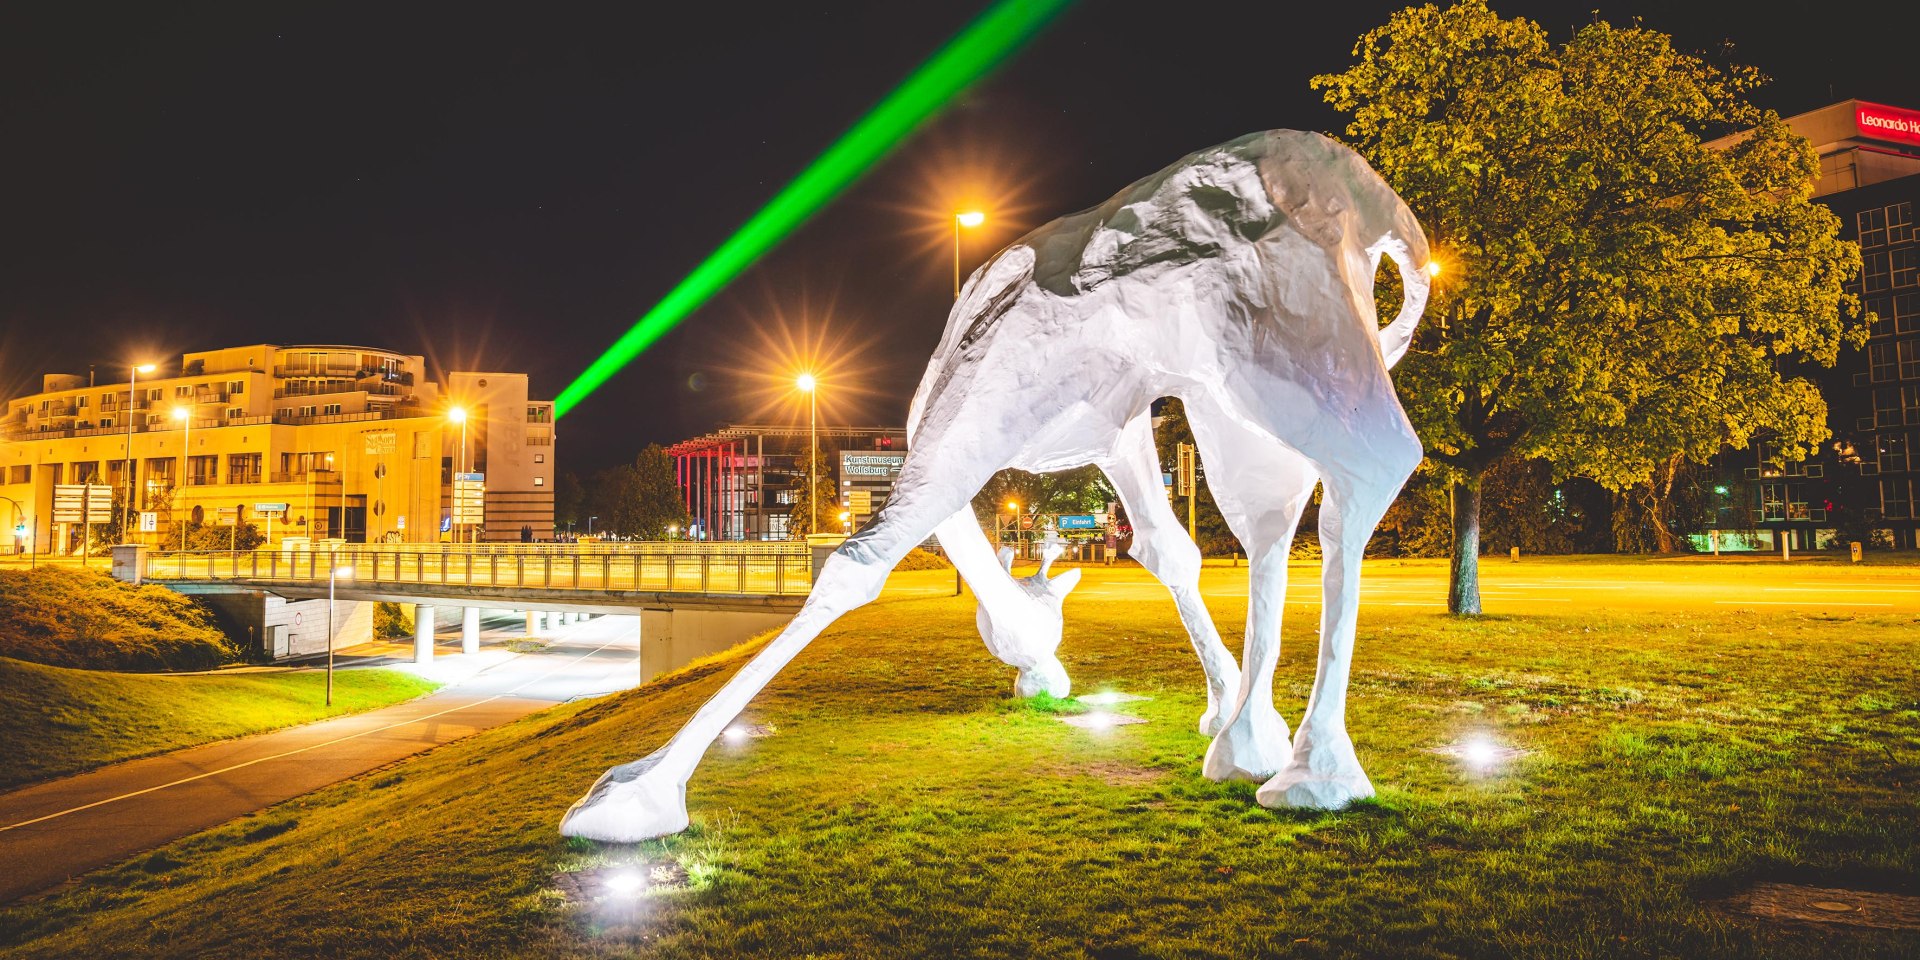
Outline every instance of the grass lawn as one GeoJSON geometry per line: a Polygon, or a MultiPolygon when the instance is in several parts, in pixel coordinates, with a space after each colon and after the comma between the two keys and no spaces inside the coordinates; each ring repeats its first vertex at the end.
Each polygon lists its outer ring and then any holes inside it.
{"type": "MultiPolygon", "coordinates": [[[[1381,797],[1340,813],[1275,812],[1253,804],[1253,784],[1212,784],[1199,776],[1201,675],[1165,596],[1071,601],[1064,657],[1080,691],[1123,690],[1153,698],[1121,707],[1149,724],[1082,730],[1057,720],[1081,705],[1010,700],[1010,672],[987,657],[974,633],[972,600],[924,596],[946,573],[896,575],[906,591],[850,615],[798,659],[743,716],[772,735],[717,745],[690,785],[691,831],[628,849],[560,839],[558,816],[606,766],[650,752],[743,660],[739,654],[700,664],[626,695],[564,706],[168,846],[48,900],[0,910],[0,946],[15,956],[288,957],[1226,957],[1908,957],[1920,954],[1920,932],[1771,926],[1718,903],[1753,880],[1779,879],[1912,892],[1920,875],[1920,615],[1910,611],[1819,612],[1776,606],[1633,610],[1590,590],[1576,603],[1466,621],[1384,601],[1364,608],[1351,699],[1352,733],[1381,797]],[[634,902],[569,903],[566,890],[600,891],[592,871],[639,861],[656,885],[634,902]],[[1476,734],[1525,753],[1481,774],[1439,749],[1476,734]]],[[[1297,720],[1312,676],[1313,607],[1291,604],[1277,689],[1283,714],[1297,720]]],[[[1227,597],[1213,611],[1236,650],[1245,601],[1227,597]]],[[[1089,588],[1125,571],[1089,569],[1089,588]]]]}
{"type": "Polygon", "coordinates": [[[428,692],[437,685],[404,673],[382,670],[349,670],[336,672],[334,707],[324,706],[324,675],[317,672],[257,672],[226,674],[162,675],[130,674],[60,668],[0,658],[0,741],[7,745],[0,763],[0,788],[77,772],[113,762],[389,705],[428,692]]]}

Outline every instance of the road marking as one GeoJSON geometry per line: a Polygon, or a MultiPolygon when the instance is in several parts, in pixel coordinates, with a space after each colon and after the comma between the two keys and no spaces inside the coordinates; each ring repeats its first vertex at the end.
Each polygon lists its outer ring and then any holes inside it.
{"type": "Polygon", "coordinates": [[[531,679],[511,690],[471,703],[354,734],[251,760],[74,807],[32,819],[0,827],[0,833],[36,824],[112,803],[222,774],[254,765],[291,756],[469,709],[511,696],[562,669],[587,658],[614,644],[610,641],[602,646],[556,666],[539,677],[531,679]]]}
{"type": "Polygon", "coordinates": [[[1734,605],[1738,606],[1759,605],[1831,605],[1857,607],[1863,606],[1880,607],[1893,607],[1893,603],[1856,601],[1836,601],[1824,599],[1809,599],[1807,600],[1788,600],[1776,601],[1754,600],[1718,600],[1713,602],[1719,605],[1734,605]]]}
{"type": "Polygon", "coordinates": [[[1769,591],[1791,591],[1813,589],[1818,589],[1830,592],[1871,592],[1909,594],[1920,599],[1920,585],[1909,587],[1891,587],[1851,586],[1836,584],[1807,584],[1793,587],[1766,587],[1761,589],[1769,591]]]}

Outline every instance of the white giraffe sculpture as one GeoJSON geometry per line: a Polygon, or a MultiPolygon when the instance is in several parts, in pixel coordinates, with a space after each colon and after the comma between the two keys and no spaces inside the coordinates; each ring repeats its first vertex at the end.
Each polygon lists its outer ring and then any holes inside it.
{"type": "Polygon", "coordinates": [[[1397,195],[1352,151],[1315,133],[1269,130],[1190,155],[1093,209],[1049,223],[1002,251],[970,277],[912,403],[910,451],[889,501],[873,522],[830,556],[800,613],[663,746],[645,758],[609,769],[563,818],[563,834],[626,843],[680,832],[689,824],[684,789],[704,752],[756,693],[837,617],[876,598],[895,563],[934,532],[985,608],[981,626],[993,653],[1021,670],[1024,690],[1065,690],[1066,677],[1055,656],[1061,633],[1060,603],[1074,573],[1025,585],[1007,576],[971,511],[970,498],[1000,468],[1047,472],[1098,464],[1113,480],[1132,517],[1148,519],[1133,554],[1171,589],[1208,677],[1209,705],[1201,727],[1217,730],[1202,768],[1208,777],[1264,779],[1256,799],[1267,806],[1336,807],[1374,792],[1345,728],[1345,699],[1357,621],[1360,566],[1365,543],[1423,452],[1388,380],[1388,368],[1406,349],[1428,293],[1426,241],[1414,217],[1397,195]],[[1150,430],[1150,404],[1163,395],[1181,398],[1209,473],[1209,489],[1250,556],[1251,580],[1243,669],[1235,668],[1196,592],[1200,558],[1165,505],[1150,430]],[[1314,483],[1322,483],[1323,607],[1317,673],[1305,715],[1291,740],[1272,698],[1290,543],[1314,483]],[[1396,261],[1406,291],[1399,316],[1382,329],[1373,304],[1373,275],[1383,254],[1396,261]]]}

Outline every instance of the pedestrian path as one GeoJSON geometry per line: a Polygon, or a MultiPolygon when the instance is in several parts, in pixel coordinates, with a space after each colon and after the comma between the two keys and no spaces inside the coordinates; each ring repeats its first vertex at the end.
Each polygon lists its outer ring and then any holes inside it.
{"type": "Polygon", "coordinates": [[[433,695],[378,710],[133,761],[0,794],[0,903],[53,888],[74,877],[190,834],[581,696],[599,695],[638,685],[637,630],[630,617],[605,617],[563,628],[543,650],[517,655],[484,649],[470,668],[452,663],[461,657],[435,658],[450,685],[433,695]]]}

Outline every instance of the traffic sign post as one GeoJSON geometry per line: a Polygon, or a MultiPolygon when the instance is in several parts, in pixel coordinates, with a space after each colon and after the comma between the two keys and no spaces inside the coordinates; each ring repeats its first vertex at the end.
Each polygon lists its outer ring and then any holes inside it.
{"type": "Polygon", "coordinates": [[[478,525],[484,522],[484,511],[485,475],[481,473],[455,473],[451,521],[454,525],[465,525],[469,541],[478,525]]]}

